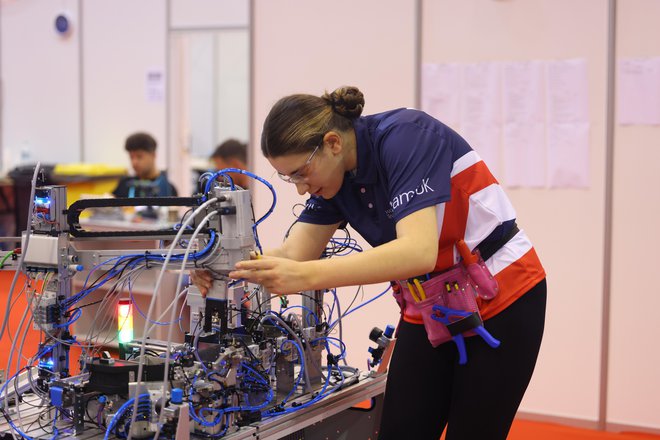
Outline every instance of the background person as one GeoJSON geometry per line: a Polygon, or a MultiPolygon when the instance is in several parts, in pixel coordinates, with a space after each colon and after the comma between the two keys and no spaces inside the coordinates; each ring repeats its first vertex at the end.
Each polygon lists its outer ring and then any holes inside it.
{"type": "MultiPolygon", "coordinates": [[[[228,139],[217,146],[210,158],[216,170],[228,168],[234,168],[247,170],[247,144],[234,139],[228,139]]],[[[248,188],[250,179],[248,176],[238,173],[228,173],[233,180],[235,184],[243,188],[248,188]]]]}
{"type": "Polygon", "coordinates": [[[165,171],[159,171],[156,165],[156,154],[157,144],[154,138],[150,134],[140,132],[130,135],[125,142],[125,149],[129,154],[131,165],[135,175],[122,177],[115,188],[112,193],[116,197],[158,197],[177,196],[176,188],[169,182],[165,171]]]}

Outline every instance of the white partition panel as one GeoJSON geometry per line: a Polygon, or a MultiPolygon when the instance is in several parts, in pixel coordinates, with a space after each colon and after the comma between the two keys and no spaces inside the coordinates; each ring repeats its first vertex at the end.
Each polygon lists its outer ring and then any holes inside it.
{"type": "Polygon", "coordinates": [[[244,27],[249,25],[249,0],[169,0],[171,7],[171,14],[170,24],[173,29],[215,28],[222,27],[244,27]]]}
{"type": "Polygon", "coordinates": [[[82,16],[84,21],[83,36],[84,143],[84,162],[100,162],[129,166],[128,156],[123,150],[125,137],[136,131],[146,131],[155,137],[159,146],[157,154],[159,167],[166,168],[167,148],[165,135],[167,78],[166,65],[167,30],[166,3],[160,0],[146,0],[137,2],[130,0],[118,0],[110,2],[101,0],[86,0],[83,4],[82,16]]]}
{"type": "MultiPolygon", "coordinates": [[[[607,420],[610,425],[635,425],[660,430],[660,377],[658,373],[660,362],[660,326],[657,312],[660,308],[660,291],[656,279],[659,259],[660,239],[660,197],[657,193],[660,183],[660,125],[623,125],[616,123],[615,128],[614,161],[612,295],[611,305],[610,364],[607,420]]],[[[645,60],[660,59],[660,30],[658,26],[660,3],[654,0],[628,0],[617,2],[616,53],[618,62],[635,58],[645,60]]],[[[645,93],[651,94],[656,102],[660,102],[657,90],[649,89],[645,93]]],[[[625,90],[617,90],[617,99],[623,101],[625,90]]],[[[655,85],[660,84],[660,77],[656,71],[655,85]]]]}
{"type": "Polygon", "coordinates": [[[521,408],[525,412],[581,419],[594,423],[598,419],[602,296],[603,276],[604,194],[607,28],[607,0],[538,0],[516,1],[464,0],[424,0],[423,7],[422,63],[477,62],[584,59],[587,63],[590,134],[589,170],[590,184],[588,189],[506,189],[517,211],[519,224],[530,236],[548,273],[548,303],[545,335],[537,368],[521,408]]]}
{"type": "MultiPolygon", "coordinates": [[[[307,93],[320,95],[325,91],[347,84],[358,86],[366,96],[365,115],[402,106],[413,106],[415,102],[415,10],[415,2],[411,0],[375,0],[361,1],[343,0],[331,2],[302,0],[287,1],[255,0],[254,5],[254,46],[253,121],[254,129],[251,148],[254,171],[274,184],[278,194],[278,205],[275,212],[260,228],[260,235],[265,247],[278,246],[293,218],[290,207],[295,203],[302,203],[306,198],[297,195],[295,187],[279,180],[266,160],[261,155],[259,143],[263,121],[271,107],[279,98],[292,93],[307,93]]],[[[366,367],[368,335],[373,326],[384,327],[387,323],[396,324],[398,317],[398,309],[393,299],[388,296],[368,306],[345,319],[344,334],[349,350],[349,363],[362,369],[366,367]]],[[[261,184],[256,184],[256,216],[262,216],[271,204],[271,195],[261,184]]],[[[339,293],[345,308],[350,302],[354,289],[344,289],[339,293]]],[[[368,287],[364,299],[368,299],[383,289],[381,285],[368,287]]]]}
{"type": "Polygon", "coordinates": [[[80,161],[80,125],[79,110],[80,106],[79,71],[78,67],[80,30],[77,0],[46,2],[35,0],[13,2],[1,2],[0,13],[2,77],[2,167],[4,172],[21,163],[35,163],[40,160],[44,165],[80,161]],[[69,19],[70,31],[63,35],[56,32],[55,22],[57,15],[64,15],[69,19]]]}

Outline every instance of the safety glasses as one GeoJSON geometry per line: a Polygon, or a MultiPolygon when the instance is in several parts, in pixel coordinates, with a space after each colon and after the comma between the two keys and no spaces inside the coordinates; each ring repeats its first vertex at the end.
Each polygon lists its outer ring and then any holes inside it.
{"type": "Polygon", "coordinates": [[[301,182],[305,179],[306,175],[306,171],[314,157],[317,151],[318,151],[322,144],[319,144],[313,151],[303,165],[295,171],[289,175],[284,174],[277,172],[278,176],[284,181],[288,183],[296,184],[301,182]]]}

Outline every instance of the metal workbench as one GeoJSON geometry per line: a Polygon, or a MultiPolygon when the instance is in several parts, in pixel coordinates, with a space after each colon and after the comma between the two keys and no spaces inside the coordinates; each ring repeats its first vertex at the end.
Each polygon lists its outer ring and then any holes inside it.
{"type": "MultiPolygon", "coordinates": [[[[274,440],[278,439],[293,440],[337,440],[344,439],[359,440],[376,439],[380,422],[381,404],[386,382],[386,375],[374,377],[362,374],[358,382],[334,393],[315,404],[292,413],[274,417],[246,426],[221,438],[225,440],[274,440]],[[352,409],[356,404],[372,398],[372,406],[370,410],[352,409]]],[[[51,439],[53,435],[41,429],[36,421],[38,416],[44,412],[44,408],[34,408],[34,403],[39,401],[38,396],[30,395],[24,398],[20,410],[24,428],[32,424],[29,429],[25,429],[27,435],[35,439],[51,439]]],[[[90,425],[82,434],[74,435],[62,433],[56,439],[71,439],[82,440],[103,438],[106,432],[90,425]]],[[[12,429],[6,420],[0,419],[0,439],[12,439],[12,429]]],[[[12,419],[17,417],[16,408],[10,407],[12,419]]],[[[42,424],[49,424],[48,420],[44,420],[42,424]]],[[[16,439],[21,437],[16,433],[16,439]]]]}

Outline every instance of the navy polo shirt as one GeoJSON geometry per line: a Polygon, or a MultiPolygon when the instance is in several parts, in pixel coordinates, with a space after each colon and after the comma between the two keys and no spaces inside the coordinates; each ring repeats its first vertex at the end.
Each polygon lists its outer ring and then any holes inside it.
{"type": "Polygon", "coordinates": [[[358,118],[353,121],[357,143],[357,169],[345,174],[342,186],[337,194],[331,199],[324,199],[318,196],[311,196],[299,218],[301,222],[325,225],[347,222],[373,247],[383,244],[396,239],[395,224],[401,219],[418,210],[450,200],[450,176],[454,161],[472,150],[466,141],[450,128],[423,112],[410,109],[398,109],[382,113],[358,118]]]}

